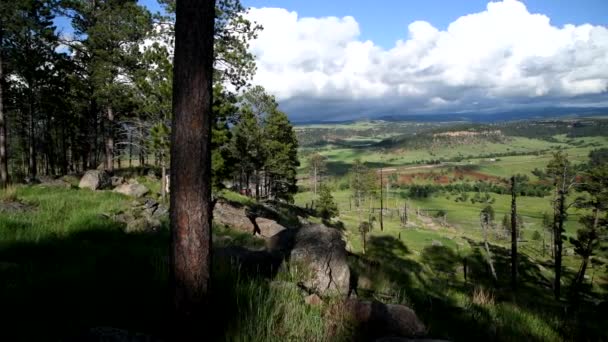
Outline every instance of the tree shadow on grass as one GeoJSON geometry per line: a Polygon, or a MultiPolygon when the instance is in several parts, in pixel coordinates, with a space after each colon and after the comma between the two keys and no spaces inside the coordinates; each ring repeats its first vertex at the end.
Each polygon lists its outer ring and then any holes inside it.
{"type": "MultiPolygon", "coordinates": [[[[118,224],[110,227],[108,221],[100,220],[99,224],[62,236],[51,236],[35,241],[20,242],[16,241],[0,242],[0,298],[3,314],[1,339],[9,341],[20,340],[34,341],[51,340],[79,341],[86,340],[91,329],[97,327],[111,327],[158,337],[169,342],[173,340],[170,326],[172,309],[169,282],[169,256],[170,236],[167,227],[155,234],[126,234],[118,224]]],[[[200,329],[208,340],[222,340],[227,328],[238,326],[234,321],[255,319],[239,312],[239,302],[234,297],[237,287],[237,281],[247,281],[248,274],[256,274],[260,280],[256,283],[268,291],[267,282],[261,280],[264,275],[262,271],[245,269],[226,258],[213,258],[213,275],[209,305],[205,310],[210,313],[207,321],[201,323],[200,329]]],[[[221,253],[214,248],[214,256],[221,253]]],[[[249,298],[254,304],[256,298],[249,298]]]]}
{"type": "MultiPolygon", "coordinates": [[[[533,313],[556,333],[566,336],[572,336],[586,340],[596,340],[605,333],[598,331],[581,332],[580,326],[577,331],[566,331],[557,323],[550,320],[563,309],[551,299],[551,290],[546,288],[547,283],[538,266],[525,256],[520,256],[520,286],[514,298],[508,286],[509,280],[510,255],[508,250],[499,246],[491,246],[500,280],[495,288],[486,265],[486,260],[479,245],[474,245],[472,254],[468,257],[469,281],[465,283],[454,276],[461,270],[462,259],[451,247],[437,246],[428,246],[421,252],[419,261],[410,259],[411,254],[407,246],[399,240],[389,236],[371,237],[365,257],[358,257],[354,264],[359,276],[376,277],[380,274],[399,286],[405,295],[404,301],[413,308],[430,329],[429,336],[453,340],[486,340],[511,341],[518,340],[541,341],[546,338],[545,332],[539,333],[528,315],[533,313]],[[487,303],[478,304],[472,297],[474,288],[486,288],[497,296],[495,305],[492,299],[487,303]]],[[[360,292],[364,295],[375,297],[377,293],[360,292]]],[[[573,324],[581,325],[578,321],[573,324]]]]}

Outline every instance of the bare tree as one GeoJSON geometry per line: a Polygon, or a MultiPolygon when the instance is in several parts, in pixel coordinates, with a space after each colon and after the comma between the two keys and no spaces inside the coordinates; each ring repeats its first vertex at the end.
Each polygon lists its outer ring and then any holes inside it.
{"type": "Polygon", "coordinates": [[[480,220],[481,228],[483,232],[484,244],[487,256],[487,261],[492,275],[495,282],[497,282],[497,275],[495,269],[491,252],[488,242],[488,235],[487,231],[489,228],[494,226],[494,211],[492,207],[488,204],[480,213],[480,220]]]}
{"type": "Polygon", "coordinates": [[[173,116],[171,140],[171,200],[170,219],[172,232],[171,253],[171,276],[174,304],[179,324],[191,328],[200,314],[201,306],[206,301],[211,269],[211,231],[212,211],[211,190],[211,120],[213,57],[213,48],[215,0],[179,0],[176,9],[175,48],[173,90],[173,116]]]}
{"type": "Polygon", "coordinates": [[[515,290],[517,286],[517,257],[518,219],[517,215],[516,192],[516,177],[512,175],[511,180],[511,281],[513,290],[515,290]]]}

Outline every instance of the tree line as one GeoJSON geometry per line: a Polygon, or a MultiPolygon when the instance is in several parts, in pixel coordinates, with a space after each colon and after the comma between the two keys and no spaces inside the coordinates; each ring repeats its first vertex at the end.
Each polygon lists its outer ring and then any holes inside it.
{"type": "MultiPolygon", "coordinates": [[[[152,13],[135,0],[1,0],[0,5],[0,98],[0,180],[4,186],[10,182],[34,182],[41,176],[56,176],[99,168],[112,172],[116,168],[152,165],[162,169],[163,175],[170,164],[170,144],[174,71],[175,1],[159,0],[164,9],[161,13],[152,13]],[[56,27],[57,18],[69,24],[60,28],[56,27]]],[[[289,199],[295,190],[295,170],[298,166],[295,134],[286,114],[279,110],[276,100],[261,88],[248,83],[255,72],[255,58],[248,50],[248,42],[255,37],[262,27],[245,19],[246,10],[238,0],[218,0],[215,5],[213,50],[212,157],[214,185],[233,185],[258,196],[268,196],[289,199]]]]}

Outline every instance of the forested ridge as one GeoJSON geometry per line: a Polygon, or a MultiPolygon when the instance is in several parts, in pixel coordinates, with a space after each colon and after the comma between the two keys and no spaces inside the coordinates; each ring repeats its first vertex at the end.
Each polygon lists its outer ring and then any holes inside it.
{"type": "MultiPolygon", "coordinates": [[[[4,183],[35,182],[39,176],[56,176],[99,168],[111,171],[116,168],[153,166],[165,170],[169,165],[169,144],[172,105],[174,1],[162,1],[164,13],[152,13],[134,0],[23,0],[13,1],[3,0],[1,4],[0,31],[2,46],[2,110],[0,131],[6,132],[0,140],[4,153],[1,159],[4,183]],[[71,30],[56,27],[56,17],[70,22],[71,30]]],[[[236,0],[220,0],[216,6],[214,53],[213,117],[213,173],[216,186],[225,180],[241,188],[257,187],[256,196],[289,197],[295,187],[295,173],[298,144],[287,115],[279,110],[277,102],[259,86],[248,83],[255,71],[254,57],[248,50],[248,43],[263,27],[244,19],[245,8],[236,0]]]]}

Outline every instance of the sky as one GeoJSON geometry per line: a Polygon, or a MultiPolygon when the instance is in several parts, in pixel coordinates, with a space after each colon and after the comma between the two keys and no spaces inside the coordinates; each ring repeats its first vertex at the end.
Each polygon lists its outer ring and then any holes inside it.
{"type": "MultiPolygon", "coordinates": [[[[296,121],[368,118],[388,115],[470,113],[485,113],[527,109],[533,114],[535,109],[550,107],[608,107],[608,0],[507,0],[492,2],[481,0],[384,0],[380,1],[316,0],[242,0],[244,5],[251,8],[246,18],[265,26],[250,48],[255,55],[258,69],[251,83],[262,85],[279,100],[282,109],[296,121]]],[[[139,0],[154,11],[159,8],[155,0],[139,0]]]]}
{"type": "Polygon", "coordinates": [[[550,107],[608,107],[608,1],[585,0],[573,1],[527,1],[507,0],[491,2],[473,0],[461,1],[428,0],[424,1],[294,1],[248,0],[243,3],[251,8],[248,18],[261,24],[265,28],[251,44],[258,68],[252,83],[261,85],[277,97],[282,108],[295,120],[339,120],[415,114],[484,113],[529,110],[533,115],[535,110],[550,107]]]}

